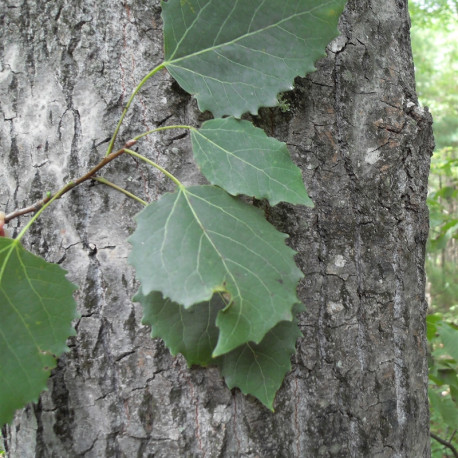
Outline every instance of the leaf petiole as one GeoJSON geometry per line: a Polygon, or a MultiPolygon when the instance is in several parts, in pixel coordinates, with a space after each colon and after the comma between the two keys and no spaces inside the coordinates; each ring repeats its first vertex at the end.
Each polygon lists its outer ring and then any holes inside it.
{"type": "Polygon", "coordinates": [[[136,95],[145,83],[156,73],[164,67],[165,69],[164,62],[149,72],[141,81],[134,90],[127,103],[124,109],[116,127],[112,137],[110,141],[106,155],[107,156],[112,152],[115,140],[116,140],[119,130],[133,100],[136,95]]]}
{"type": "Polygon", "coordinates": [[[141,134],[133,138],[133,140],[137,141],[143,137],[144,137],[150,134],[161,131],[171,129],[178,129],[197,130],[194,127],[186,125],[173,125],[171,126],[165,126],[153,129],[147,132],[141,134]]]}
{"type": "Polygon", "coordinates": [[[120,187],[106,179],[102,177],[93,177],[92,179],[95,181],[99,182],[113,188],[114,189],[121,192],[145,206],[149,204],[148,203],[137,196],[131,193],[125,189],[120,187]]]}
{"type": "Polygon", "coordinates": [[[154,167],[160,171],[174,182],[175,182],[180,189],[184,189],[184,186],[178,179],[165,169],[156,163],[152,161],[144,156],[132,150],[125,148],[124,151],[129,154],[133,156],[138,158],[143,161],[154,167]]]}

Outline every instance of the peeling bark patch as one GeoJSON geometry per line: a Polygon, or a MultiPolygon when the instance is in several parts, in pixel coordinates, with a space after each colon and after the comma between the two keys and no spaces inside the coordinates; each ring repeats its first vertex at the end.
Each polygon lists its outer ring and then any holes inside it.
{"type": "Polygon", "coordinates": [[[372,165],[376,163],[380,158],[380,151],[376,150],[368,150],[366,154],[365,160],[368,164],[372,165]]]}

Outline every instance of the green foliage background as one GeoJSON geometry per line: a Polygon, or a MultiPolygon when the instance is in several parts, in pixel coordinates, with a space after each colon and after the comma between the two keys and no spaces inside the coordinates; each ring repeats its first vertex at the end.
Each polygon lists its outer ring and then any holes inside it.
{"type": "MultiPolygon", "coordinates": [[[[428,204],[430,211],[430,234],[427,249],[426,267],[428,283],[427,293],[429,297],[431,313],[427,321],[430,350],[430,383],[429,392],[431,416],[431,432],[445,440],[458,450],[458,381],[457,377],[458,321],[458,273],[457,269],[458,253],[457,239],[458,235],[457,190],[458,174],[458,86],[457,82],[458,66],[458,0],[409,0],[409,6],[412,22],[411,37],[416,73],[417,92],[422,105],[428,106],[433,116],[436,147],[432,160],[429,187],[428,204]]],[[[453,456],[453,451],[432,438],[432,456],[436,458],[453,456]]]]}

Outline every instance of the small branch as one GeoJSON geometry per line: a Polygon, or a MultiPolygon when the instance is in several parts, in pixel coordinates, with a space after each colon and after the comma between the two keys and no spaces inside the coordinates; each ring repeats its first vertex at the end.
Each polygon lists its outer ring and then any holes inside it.
{"type": "Polygon", "coordinates": [[[28,207],[18,210],[15,211],[5,216],[4,220],[5,224],[14,219],[21,216],[29,213],[38,211],[41,207],[49,201],[51,200],[51,195],[48,193],[47,197],[35,203],[28,207]]]}
{"type": "Polygon", "coordinates": [[[431,432],[430,431],[430,436],[438,442],[451,450],[455,458],[458,458],[458,452],[454,446],[449,442],[443,439],[435,434],[431,432]]]}
{"type": "Polygon", "coordinates": [[[50,201],[58,199],[73,188],[90,179],[101,169],[113,160],[124,153],[125,153],[126,149],[131,147],[137,142],[134,140],[129,140],[122,149],[110,154],[102,159],[97,165],[84,175],[75,181],[70,182],[54,194],[48,193],[46,197],[30,206],[13,212],[5,216],[4,223],[6,224],[13,219],[26,214],[39,211],[42,207],[50,201]]]}
{"type": "Polygon", "coordinates": [[[135,200],[145,206],[149,204],[148,203],[137,196],[131,193],[125,189],[120,187],[106,179],[102,177],[92,177],[93,180],[101,183],[113,188],[114,189],[118,191],[123,193],[129,197],[135,200]]]}
{"type": "Polygon", "coordinates": [[[0,237],[4,237],[7,236],[7,233],[3,226],[4,226],[5,222],[5,216],[4,212],[0,212],[0,237]]]}

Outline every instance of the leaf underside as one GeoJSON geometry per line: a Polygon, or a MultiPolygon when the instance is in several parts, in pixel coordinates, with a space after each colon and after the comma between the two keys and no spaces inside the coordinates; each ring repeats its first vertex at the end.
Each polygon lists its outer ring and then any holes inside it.
{"type": "Polygon", "coordinates": [[[263,130],[255,127],[248,121],[231,118],[215,119],[205,122],[199,130],[193,128],[191,135],[193,151],[196,162],[205,176],[210,182],[223,188],[232,195],[243,194],[261,199],[267,198],[272,206],[281,201],[313,206],[304,186],[301,171],[291,160],[286,144],[267,136],[263,130]]]}
{"type": "MultiPolygon", "coordinates": [[[[291,369],[290,358],[295,350],[295,342],[301,334],[296,321],[282,321],[267,333],[259,344],[247,343],[218,358],[211,358],[218,337],[218,329],[215,323],[216,314],[223,309],[225,304],[220,295],[216,294],[208,301],[186,308],[163,297],[159,292],[153,292],[145,296],[139,291],[133,300],[141,303],[144,311],[143,323],[152,326],[152,337],[159,337],[163,339],[173,355],[180,353],[184,356],[189,366],[197,364],[203,366],[216,363],[224,377],[229,388],[239,387],[244,394],[251,394],[260,400],[266,407],[273,410],[273,401],[285,375],[291,369]]],[[[300,308],[296,306],[294,312],[299,312],[300,308]]]]}
{"type": "Polygon", "coordinates": [[[215,362],[212,353],[218,340],[218,329],[215,323],[218,312],[223,309],[226,304],[219,294],[215,294],[212,299],[186,308],[168,299],[164,299],[160,292],[152,292],[145,297],[140,291],[134,296],[133,301],[141,303],[143,308],[143,318],[142,323],[151,326],[151,337],[157,337],[162,338],[174,356],[180,353],[184,356],[189,366],[196,365],[205,366],[215,362]]]}
{"type": "Polygon", "coordinates": [[[233,351],[220,357],[217,363],[225,380],[227,385],[230,389],[237,387],[245,394],[250,394],[256,397],[267,407],[273,411],[273,404],[276,392],[280,387],[286,374],[290,371],[291,367],[290,357],[295,351],[296,339],[302,335],[295,320],[293,321],[282,321],[269,331],[259,344],[249,343],[237,348],[233,351]]]}
{"type": "Polygon", "coordinates": [[[156,291],[187,308],[194,304],[210,300],[216,291],[229,297],[229,305],[218,313],[216,323],[220,331],[217,345],[212,356],[224,354],[249,341],[259,343],[267,332],[279,322],[292,320],[292,306],[297,303],[296,286],[303,273],[294,264],[294,251],[285,245],[286,235],[279,232],[265,220],[261,211],[230,196],[219,188],[211,186],[197,186],[188,188],[180,188],[177,192],[163,195],[157,202],[152,203],[137,215],[137,229],[129,239],[133,247],[129,260],[136,270],[143,296],[156,291]]]}
{"type": "Polygon", "coordinates": [[[72,295],[76,287],[65,278],[65,271],[57,265],[49,263],[25,250],[17,241],[2,237],[0,243],[0,425],[11,420],[15,410],[22,407],[29,402],[37,400],[40,392],[44,390],[51,370],[56,364],[56,358],[67,350],[66,339],[75,333],[70,323],[76,316],[76,305],[72,295]]]}
{"type": "Polygon", "coordinates": [[[338,36],[337,22],[347,0],[260,0],[238,1],[216,0],[170,0],[162,3],[164,31],[165,66],[183,89],[196,96],[201,111],[210,110],[217,118],[228,114],[239,118],[245,111],[256,115],[260,106],[270,107],[278,105],[277,94],[292,89],[294,78],[315,71],[314,61],[325,55],[325,48],[332,39],[338,36]]]}

